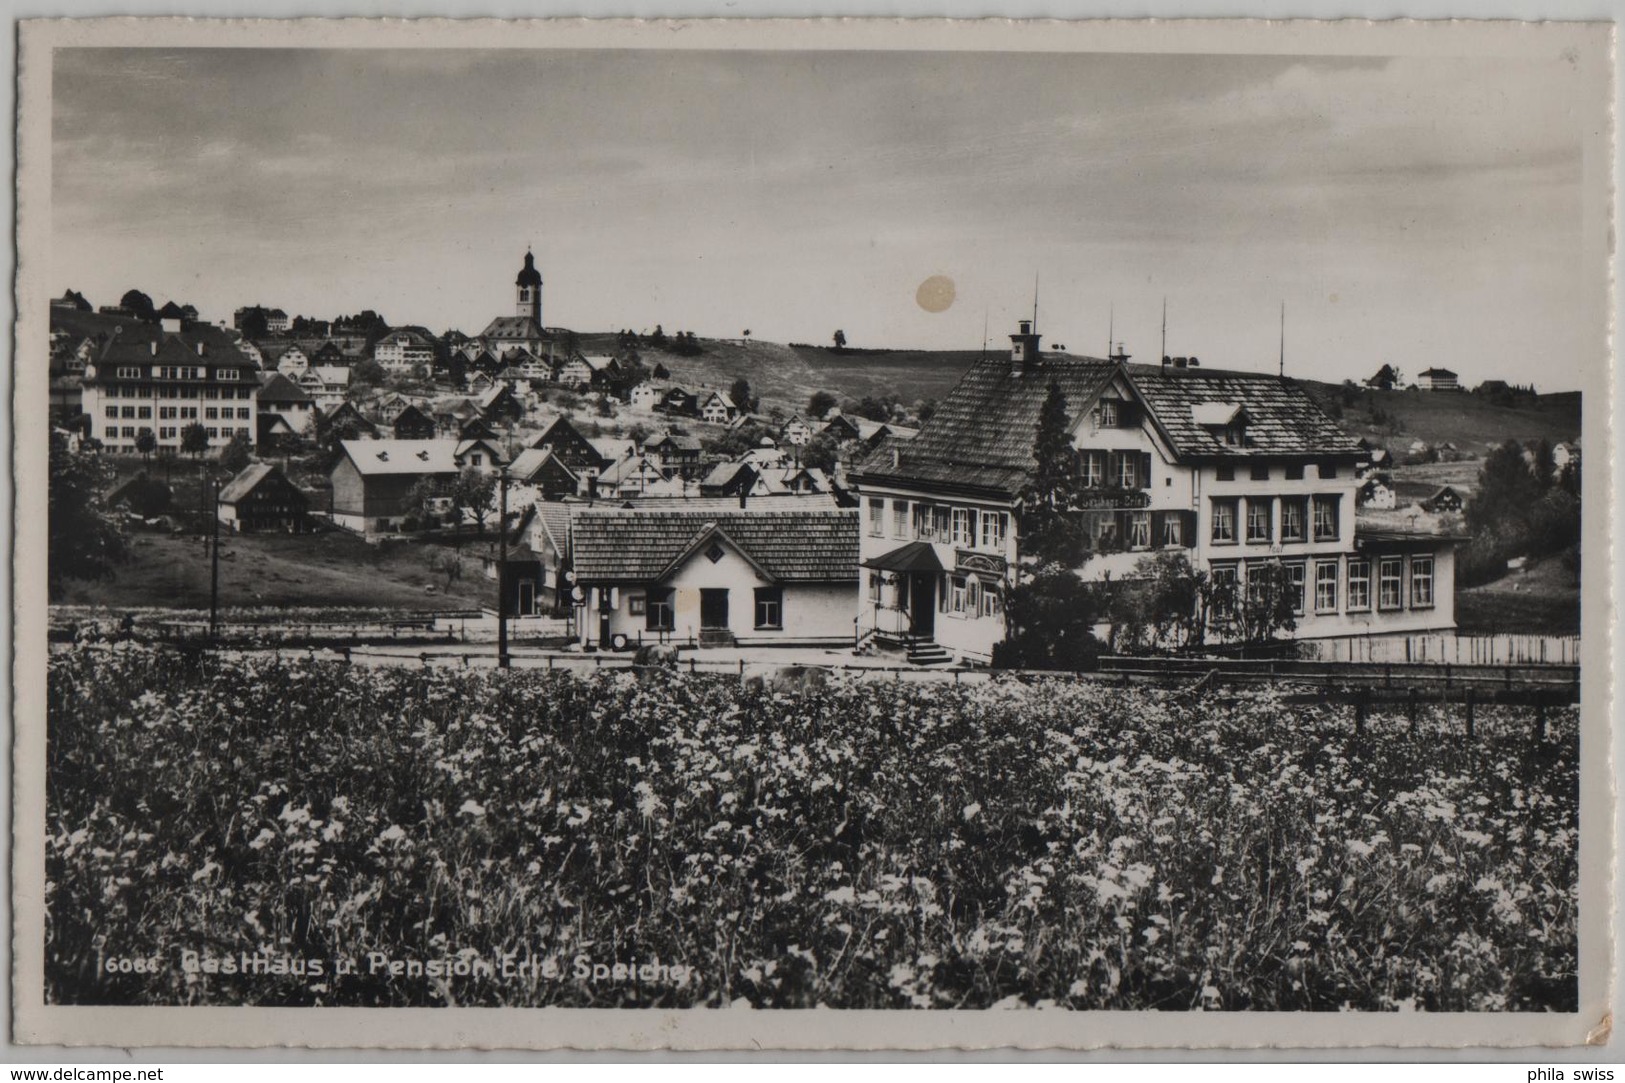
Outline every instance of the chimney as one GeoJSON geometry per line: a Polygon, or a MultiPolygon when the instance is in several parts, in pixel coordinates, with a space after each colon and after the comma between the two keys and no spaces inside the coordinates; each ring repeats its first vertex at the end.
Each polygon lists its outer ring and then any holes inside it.
{"type": "Polygon", "coordinates": [[[205,344],[200,340],[196,345],[196,351],[199,357],[205,355],[205,344]]]}
{"type": "Polygon", "coordinates": [[[892,465],[893,469],[898,469],[901,465],[901,452],[900,448],[894,446],[892,449],[892,465]]]}
{"type": "Polygon", "coordinates": [[[156,340],[149,342],[150,352],[151,356],[156,356],[158,349],[158,344],[156,340]]]}
{"type": "Polygon", "coordinates": [[[1039,354],[1040,336],[1033,331],[1032,320],[1020,320],[1018,333],[1011,335],[1011,373],[1020,376],[1036,368],[1040,359],[1039,354]]]}
{"type": "Polygon", "coordinates": [[[741,486],[738,496],[739,507],[742,511],[747,508],[749,489],[749,483],[741,486]]]}

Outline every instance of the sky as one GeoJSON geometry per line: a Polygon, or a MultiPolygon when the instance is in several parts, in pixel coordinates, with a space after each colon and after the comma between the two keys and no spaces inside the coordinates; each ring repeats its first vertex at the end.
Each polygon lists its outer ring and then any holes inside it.
{"type": "Polygon", "coordinates": [[[708,336],[825,343],[841,328],[850,346],[974,349],[1005,337],[1035,306],[1046,344],[1099,357],[1112,334],[1139,361],[1160,356],[1165,299],[1167,354],[1198,356],[1204,365],[1275,371],[1284,305],[1286,371],[1312,379],[1364,378],[1387,361],[1411,376],[1430,365],[1557,390],[1578,387],[1599,346],[1581,316],[1582,131],[1570,67],[1557,60],[1082,54],[472,50],[58,49],[53,76],[52,282],[109,305],[132,286],[221,320],[252,302],[320,318],[372,308],[394,323],[473,332],[514,308],[513,281],[529,245],[544,276],[544,322],[584,330],[679,328],[708,336]],[[952,304],[921,304],[919,285],[936,275],[953,283],[952,304]]]}

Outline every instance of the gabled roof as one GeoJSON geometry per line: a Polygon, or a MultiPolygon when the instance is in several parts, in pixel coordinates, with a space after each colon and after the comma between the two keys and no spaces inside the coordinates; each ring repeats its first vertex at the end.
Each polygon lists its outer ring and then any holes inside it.
{"type": "Polygon", "coordinates": [[[508,468],[509,476],[514,480],[527,483],[533,480],[549,462],[573,479],[577,477],[576,473],[554,453],[553,448],[528,448],[519,452],[508,468]]]}
{"type": "Polygon", "coordinates": [[[1145,403],[1153,422],[1180,458],[1251,457],[1286,455],[1360,457],[1365,454],[1357,439],[1343,431],[1295,381],[1270,374],[1207,369],[1164,370],[1160,366],[1125,365],[1131,385],[1145,403]],[[1215,430],[1230,422],[1219,420],[1221,414],[1244,423],[1244,444],[1226,445],[1215,430]]]}
{"type": "Polygon", "coordinates": [[[484,339],[502,341],[517,341],[538,340],[546,337],[542,328],[531,317],[521,316],[500,316],[490,322],[480,336],[484,339]]]}
{"type": "Polygon", "coordinates": [[[588,581],[656,582],[706,537],[733,547],[772,580],[822,582],[857,579],[858,525],[856,513],[846,509],[775,511],[734,510],[730,513],[687,510],[609,510],[577,507],[572,517],[573,554],[576,577],[588,581]]]}
{"type": "Polygon", "coordinates": [[[646,443],[646,448],[653,449],[668,447],[674,450],[685,451],[698,451],[702,450],[702,444],[696,437],[667,433],[659,439],[646,443]]]}
{"type": "Polygon", "coordinates": [[[712,391],[704,400],[703,405],[709,406],[713,400],[717,401],[726,409],[738,409],[728,393],[721,391],[712,391]]]}
{"type": "Polygon", "coordinates": [[[219,503],[228,504],[235,504],[252,492],[258,485],[273,474],[281,475],[280,469],[273,464],[259,463],[250,465],[232,479],[220,492],[218,498],[219,503]]]}
{"type": "Polygon", "coordinates": [[[345,455],[363,476],[435,474],[454,474],[460,472],[455,457],[458,447],[457,441],[429,439],[421,440],[378,439],[361,441],[341,440],[341,447],[345,455]]]}
{"type": "Polygon", "coordinates": [[[499,464],[505,461],[504,453],[500,446],[485,438],[466,438],[457,442],[454,454],[457,459],[461,459],[470,452],[479,448],[483,448],[491,454],[494,462],[499,464]]]}
{"type": "Polygon", "coordinates": [[[325,384],[349,385],[352,369],[348,366],[324,366],[314,366],[313,370],[325,384]]]}
{"type": "Polygon", "coordinates": [[[1454,378],[1458,374],[1445,368],[1434,367],[1424,370],[1419,373],[1419,377],[1433,377],[1442,376],[1454,378]]]}
{"type": "Polygon", "coordinates": [[[1013,495],[1023,487],[1036,467],[1033,452],[1041,410],[1053,380],[1066,397],[1069,424],[1075,425],[1117,371],[1115,363],[1091,358],[1046,356],[1022,374],[1014,373],[1010,357],[1001,355],[976,361],[911,441],[899,445],[887,440],[856,467],[855,475],[969,488],[1013,495]],[[893,449],[899,449],[898,465],[893,465],[893,449]]]}
{"type": "Polygon", "coordinates": [[[255,396],[260,403],[309,403],[313,400],[309,393],[282,374],[273,371],[255,396]]]}

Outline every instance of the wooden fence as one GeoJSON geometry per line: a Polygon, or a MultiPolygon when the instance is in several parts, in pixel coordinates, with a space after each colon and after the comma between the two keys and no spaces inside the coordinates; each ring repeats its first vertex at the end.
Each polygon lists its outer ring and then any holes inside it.
{"type": "Polygon", "coordinates": [[[1449,633],[1415,633],[1403,635],[1362,636],[1300,641],[1297,645],[1300,658],[1329,662],[1410,663],[1432,663],[1456,665],[1519,665],[1546,664],[1572,666],[1580,664],[1580,638],[1576,636],[1552,636],[1513,634],[1466,636],[1449,633]]]}

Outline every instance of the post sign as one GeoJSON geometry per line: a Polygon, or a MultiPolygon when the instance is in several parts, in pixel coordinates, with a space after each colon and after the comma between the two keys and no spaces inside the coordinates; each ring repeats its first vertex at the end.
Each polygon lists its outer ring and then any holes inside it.
{"type": "Polygon", "coordinates": [[[1149,507],[1150,501],[1149,493],[1143,490],[1108,490],[1086,492],[1079,495],[1074,506],[1081,510],[1112,509],[1141,509],[1149,507]]]}
{"type": "Polygon", "coordinates": [[[975,572],[1003,576],[1007,570],[1007,561],[1002,557],[989,554],[956,550],[956,571],[965,572],[975,572]]]}

